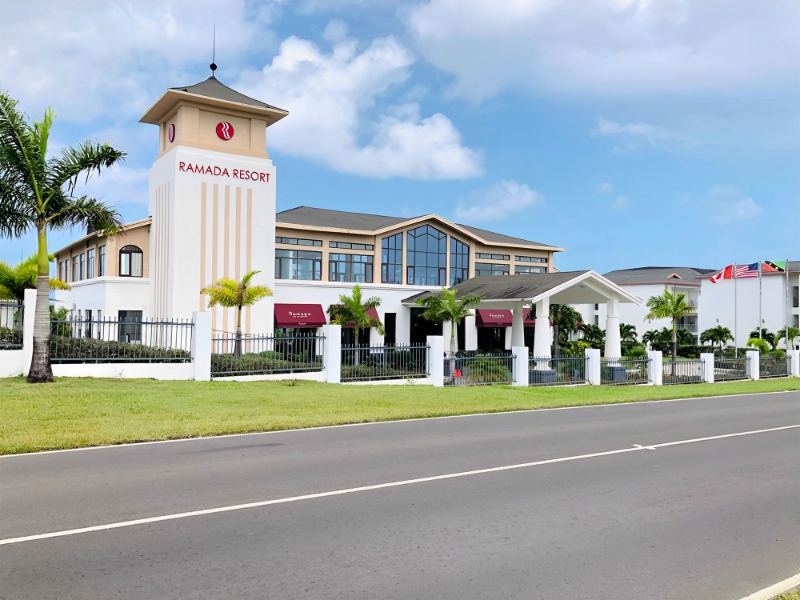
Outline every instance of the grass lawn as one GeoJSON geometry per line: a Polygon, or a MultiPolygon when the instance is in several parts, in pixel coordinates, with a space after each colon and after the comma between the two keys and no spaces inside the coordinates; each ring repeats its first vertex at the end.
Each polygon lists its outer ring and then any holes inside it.
{"type": "Polygon", "coordinates": [[[791,591],[778,596],[773,600],[800,600],[800,590],[795,591],[791,591]]]}
{"type": "Polygon", "coordinates": [[[262,382],[209,382],[62,378],[48,385],[30,385],[21,378],[0,380],[0,454],[15,453],[140,441],[299,428],[326,425],[488,412],[643,401],[649,400],[788,390],[800,390],[800,378],[713,384],[701,384],[655,387],[562,387],[538,388],[494,386],[465,388],[435,388],[424,386],[347,386],[298,381],[262,382]]]}

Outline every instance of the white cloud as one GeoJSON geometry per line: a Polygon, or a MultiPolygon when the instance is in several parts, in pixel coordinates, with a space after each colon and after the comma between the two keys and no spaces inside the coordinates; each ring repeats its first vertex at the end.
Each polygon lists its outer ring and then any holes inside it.
{"type": "Polygon", "coordinates": [[[602,117],[597,117],[597,127],[588,132],[594,136],[603,136],[620,140],[620,144],[615,145],[613,149],[614,153],[621,153],[639,150],[648,145],[665,149],[675,149],[691,147],[696,145],[686,134],[668,129],[665,127],[644,122],[619,123],[602,117]]]}
{"type": "Polygon", "coordinates": [[[325,37],[333,42],[331,53],[324,53],[311,41],[290,37],[281,44],[278,55],[262,71],[245,73],[238,88],[248,94],[290,111],[290,115],[269,131],[269,145],[279,151],[316,160],[340,172],[372,177],[403,177],[419,179],[454,179],[471,177],[483,173],[481,153],[464,146],[459,132],[448,118],[440,112],[423,118],[418,104],[412,102],[394,107],[369,121],[366,114],[374,110],[378,98],[408,78],[410,65],[415,61],[413,55],[392,37],[376,39],[360,53],[356,39],[348,38],[343,23],[334,21],[325,29],[325,37]]]}
{"type": "Polygon", "coordinates": [[[760,90],[763,83],[784,86],[791,81],[797,81],[800,52],[800,5],[794,0],[762,0],[755,11],[751,0],[531,0],[511,2],[487,2],[483,0],[429,0],[406,11],[404,15],[421,52],[432,64],[455,75],[454,93],[477,100],[497,94],[504,89],[520,87],[558,93],[598,93],[610,96],[694,92],[760,90]]]}
{"type": "Polygon", "coordinates": [[[87,184],[79,185],[76,190],[76,194],[85,194],[103,201],[113,206],[124,204],[148,204],[148,179],[149,169],[125,166],[124,164],[118,164],[102,171],[100,175],[93,176],[87,184]]]}
{"type": "Polygon", "coordinates": [[[455,212],[457,218],[473,223],[502,220],[514,213],[520,212],[544,202],[544,196],[524,185],[512,180],[502,180],[486,188],[472,190],[464,200],[458,202],[455,212]]]}
{"type": "Polygon", "coordinates": [[[610,207],[614,210],[622,210],[628,207],[629,203],[629,198],[624,195],[618,195],[610,207]]]}
{"type": "Polygon", "coordinates": [[[613,192],[615,186],[609,182],[605,182],[597,184],[596,188],[597,193],[602,194],[607,194],[613,192]]]}
{"type": "Polygon", "coordinates": [[[764,208],[753,200],[751,196],[746,198],[738,187],[731,185],[716,185],[708,192],[708,203],[712,220],[720,225],[728,225],[750,220],[758,217],[764,212],[764,208]]]}

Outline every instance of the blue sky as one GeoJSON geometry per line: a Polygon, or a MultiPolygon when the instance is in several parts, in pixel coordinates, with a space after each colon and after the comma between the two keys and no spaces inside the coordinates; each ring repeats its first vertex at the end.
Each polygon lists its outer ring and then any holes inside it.
{"type": "MultiPolygon", "coordinates": [[[[800,45],[800,5],[794,1],[766,0],[755,5],[747,0],[521,0],[489,3],[477,0],[420,0],[416,2],[353,0],[247,2],[208,0],[131,3],[88,1],[68,3],[32,1],[8,6],[0,26],[0,82],[32,117],[51,104],[57,112],[55,144],[73,144],[88,138],[110,142],[129,153],[125,165],[98,178],[87,190],[117,207],[127,221],[147,216],[147,171],[156,153],[157,130],[137,120],[167,87],[194,83],[209,76],[212,27],[216,22],[218,77],[226,84],[292,113],[268,131],[268,149],[278,169],[278,210],[300,205],[408,216],[436,212],[446,218],[566,248],[555,262],[560,269],[592,268],[599,271],[647,265],[717,267],[733,262],[797,258],[800,223],[800,45]]],[[[15,261],[34,250],[32,236],[0,242],[0,259],[15,261]]],[[[51,250],[69,241],[79,232],[57,232],[51,236],[51,250]]]]}

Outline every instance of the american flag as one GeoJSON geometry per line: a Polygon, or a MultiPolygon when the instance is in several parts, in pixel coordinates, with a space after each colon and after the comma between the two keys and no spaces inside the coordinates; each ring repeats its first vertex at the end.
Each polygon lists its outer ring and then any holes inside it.
{"type": "Polygon", "coordinates": [[[759,276],[759,263],[752,263],[747,265],[737,266],[735,272],[735,278],[755,278],[759,276]]]}

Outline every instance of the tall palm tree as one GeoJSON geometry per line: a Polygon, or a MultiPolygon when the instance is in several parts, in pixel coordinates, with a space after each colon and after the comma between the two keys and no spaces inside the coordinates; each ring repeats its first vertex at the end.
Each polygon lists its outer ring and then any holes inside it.
{"type": "Polygon", "coordinates": [[[583,324],[580,330],[582,334],[583,340],[595,349],[602,349],[605,339],[605,331],[598,326],[591,324],[583,324]]]}
{"type": "MultiPolygon", "coordinates": [[[[581,325],[583,318],[580,312],[579,312],[571,306],[566,304],[550,304],[549,311],[549,319],[553,329],[553,338],[552,355],[557,357],[559,354],[559,349],[562,344],[561,335],[564,334],[564,343],[566,343],[569,334],[581,330],[581,325]]],[[[536,316],[535,304],[528,314],[528,320],[535,320],[536,316]]]]}
{"type": "Polygon", "coordinates": [[[272,296],[273,292],[266,286],[250,285],[252,277],[261,272],[256,270],[246,273],[240,282],[227,278],[222,278],[210,286],[202,288],[200,293],[209,297],[209,308],[216,305],[224,307],[237,309],[237,322],[236,339],[234,347],[234,355],[238,357],[242,355],[242,332],[241,328],[242,310],[244,306],[251,306],[265,297],[272,296]]]}
{"type": "Polygon", "coordinates": [[[645,316],[645,320],[650,321],[667,318],[671,319],[672,323],[671,338],[671,348],[672,362],[675,363],[677,359],[677,321],[682,317],[694,311],[694,308],[689,305],[686,300],[686,294],[681,292],[674,293],[666,289],[661,295],[650,297],[647,301],[646,306],[650,309],[647,315],[645,316]]]}
{"type": "Polygon", "coordinates": [[[759,329],[755,329],[749,333],[749,338],[757,338],[765,340],[773,350],[777,347],[776,335],[768,330],[769,329],[763,327],[759,329]]]}
{"type": "Polygon", "coordinates": [[[701,333],[700,338],[701,343],[711,343],[713,352],[716,344],[720,344],[720,350],[724,347],[727,341],[731,341],[734,340],[733,334],[729,328],[722,326],[716,326],[706,330],[701,333]]]}
{"type": "Polygon", "coordinates": [[[638,337],[635,325],[622,323],[619,327],[620,329],[620,338],[623,354],[638,344],[638,337]]]}
{"type": "Polygon", "coordinates": [[[477,306],[483,300],[480,296],[471,293],[465,295],[460,298],[456,298],[457,293],[455,289],[451,290],[442,287],[441,293],[418,299],[415,303],[426,308],[422,315],[424,319],[436,323],[450,322],[451,327],[450,348],[450,356],[454,356],[458,348],[457,327],[465,317],[473,315],[470,309],[477,306]]]}
{"type": "MultiPolygon", "coordinates": [[[[21,305],[23,301],[25,289],[36,289],[38,269],[38,257],[34,254],[16,265],[12,265],[0,260],[0,299],[14,300],[21,305]]],[[[67,290],[71,289],[68,284],[57,279],[50,278],[49,283],[50,289],[67,290]]],[[[55,259],[51,256],[49,260],[51,262],[55,259]]]]}
{"type": "MultiPolygon", "coordinates": [[[[370,310],[376,309],[382,302],[381,298],[375,296],[364,299],[359,285],[354,285],[351,296],[340,294],[338,303],[330,306],[327,311],[331,317],[331,324],[353,326],[356,343],[358,343],[359,333],[361,329],[368,330],[375,327],[380,335],[385,335],[384,327],[380,320],[368,314],[370,310]]],[[[355,366],[359,363],[360,350],[354,354],[355,366]]]]}
{"type": "Polygon", "coordinates": [[[653,346],[657,343],[659,334],[658,330],[652,329],[654,330],[649,330],[645,332],[642,336],[642,342],[646,344],[649,343],[653,346]]]}
{"type": "Polygon", "coordinates": [[[87,179],[123,159],[126,154],[107,145],[87,141],[73,148],[67,146],[56,156],[48,156],[48,143],[54,117],[52,108],[45,110],[42,120],[29,123],[17,108],[17,102],[4,92],[0,92],[0,238],[18,237],[31,230],[35,230],[38,238],[37,265],[37,297],[34,322],[34,339],[32,360],[28,376],[28,382],[52,382],[52,372],[49,356],[50,319],[49,314],[49,260],[47,236],[49,230],[88,225],[107,234],[114,234],[121,224],[120,215],[113,209],[94,198],[74,195],[79,178],[87,179]]]}

